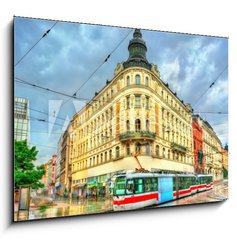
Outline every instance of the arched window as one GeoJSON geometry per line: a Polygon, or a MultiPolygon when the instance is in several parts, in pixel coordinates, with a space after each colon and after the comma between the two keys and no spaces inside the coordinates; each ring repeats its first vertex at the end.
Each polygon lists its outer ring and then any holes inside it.
{"type": "Polygon", "coordinates": [[[103,153],[101,153],[101,164],[103,161],[103,153]]]}
{"type": "Polygon", "coordinates": [[[140,75],[136,75],[135,77],[135,81],[137,85],[140,85],[141,83],[141,79],[140,75]]]}
{"type": "Polygon", "coordinates": [[[159,145],[156,145],[155,151],[155,155],[158,156],[159,156],[159,145]]]}
{"type": "Polygon", "coordinates": [[[127,105],[127,109],[130,109],[130,97],[128,97],[130,96],[126,97],[127,105]]]}
{"type": "Polygon", "coordinates": [[[149,97],[146,97],[145,102],[145,108],[148,109],[149,109],[149,97]]]}
{"type": "Polygon", "coordinates": [[[135,151],[136,153],[140,153],[141,147],[141,145],[138,141],[135,145],[135,151]]]}
{"type": "Polygon", "coordinates": [[[118,145],[116,148],[116,158],[119,158],[120,154],[120,147],[118,145]]]}
{"type": "Polygon", "coordinates": [[[127,86],[131,85],[130,84],[130,78],[131,77],[127,76],[127,86]]]}
{"type": "Polygon", "coordinates": [[[126,122],[126,125],[127,131],[130,131],[130,123],[128,119],[126,122]]]}
{"type": "Polygon", "coordinates": [[[149,131],[149,120],[146,120],[146,131],[149,131]]]}
{"type": "Polygon", "coordinates": [[[135,124],[135,130],[136,132],[140,132],[141,128],[141,123],[140,119],[136,119],[135,124]]]}
{"type": "Polygon", "coordinates": [[[148,86],[149,84],[149,80],[147,76],[145,80],[145,85],[148,86]]]}
{"type": "Polygon", "coordinates": [[[129,142],[126,146],[126,151],[128,157],[130,154],[130,145],[129,142]]]}
{"type": "Polygon", "coordinates": [[[109,160],[113,159],[112,158],[112,150],[110,150],[109,153],[109,160]]]}
{"type": "Polygon", "coordinates": [[[166,156],[165,152],[165,148],[163,148],[163,155],[164,159],[166,157],[165,154],[166,156]]]}

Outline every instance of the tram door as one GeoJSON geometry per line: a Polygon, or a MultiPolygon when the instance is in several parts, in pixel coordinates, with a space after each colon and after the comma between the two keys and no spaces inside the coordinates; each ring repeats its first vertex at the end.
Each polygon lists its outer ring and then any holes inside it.
{"type": "Polygon", "coordinates": [[[173,178],[171,177],[167,177],[169,178],[159,178],[159,185],[158,183],[159,189],[159,203],[165,202],[168,201],[173,200],[173,178]]]}

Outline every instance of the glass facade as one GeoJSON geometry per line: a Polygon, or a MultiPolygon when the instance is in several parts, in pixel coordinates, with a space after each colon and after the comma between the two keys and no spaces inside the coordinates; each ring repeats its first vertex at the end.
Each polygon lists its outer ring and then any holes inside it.
{"type": "Polygon", "coordinates": [[[23,98],[15,97],[14,112],[14,140],[20,141],[23,140],[27,140],[27,143],[29,143],[29,126],[30,128],[29,122],[30,124],[29,117],[29,102],[28,100],[23,98]]]}

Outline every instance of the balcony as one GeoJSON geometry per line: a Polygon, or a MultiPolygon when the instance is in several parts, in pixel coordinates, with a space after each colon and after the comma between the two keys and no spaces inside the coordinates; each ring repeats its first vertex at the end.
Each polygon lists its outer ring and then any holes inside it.
{"type": "Polygon", "coordinates": [[[136,131],[126,131],[128,132],[121,133],[120,136],[120,140],[123,141],[134,139],[143,139],[154,140],[155,138],[155,134],[154,132],[146,131],[134,132],[136,131]]]}
{"type": "Polygon", "coordinates": [[[187,148],[181,145],[174,142],[172,144],[171,142],[171,147],[174,151],[175,150],[183,152],[186,152],[187,150],[187,148]]]}

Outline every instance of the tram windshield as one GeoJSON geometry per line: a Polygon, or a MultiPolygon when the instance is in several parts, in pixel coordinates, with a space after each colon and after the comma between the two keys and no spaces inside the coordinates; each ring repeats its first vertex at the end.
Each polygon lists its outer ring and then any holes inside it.
{"type": "Polygon", "coordinates": [[[126,181],[125,177],[119,177],[117,178],[116,179],[114,185],[114,195],[124,195],[125,193],[126,185],[126,181]]]}

